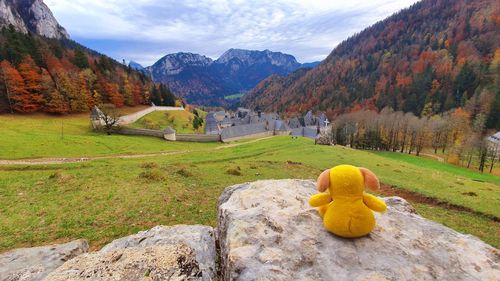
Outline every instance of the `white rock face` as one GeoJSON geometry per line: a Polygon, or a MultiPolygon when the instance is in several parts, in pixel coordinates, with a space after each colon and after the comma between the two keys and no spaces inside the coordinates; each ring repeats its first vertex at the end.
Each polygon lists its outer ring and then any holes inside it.
{"type": "Polygon", "coordinates": [[[12,8],[12,4],[7,2],[10,2],[6,0],[0,0],[0,26],[7,26],[11,24],[15,27],[21,32],[25,33],[29,32],[23,20],[17,12],[15,8],[12,8]]]}
{"type": "Polygon", "coordinates": [[[416,214],[414,210],[406,201],[397,197],[385,198],[388,208],[387,212],[376,216],[377,226],[369,236],[357,239],[345,239],[337,237],[325,230],[317,211],[308,205],[309,196],[316,193],[315,182],[298,180],[279,180],[277,181],[262,181],[234,186],[226,189],[220,198],[218,218],[219,222],[217,231],[220,247],[221,269],[224,280],[425,280],[497,280],[500,275],[500,251],[469,235],[464,235],[434,222],[427,220],[416,214]]]}
{"type": "Polygon", "coordinates": [[[167,55],[162,58],[152,66],[148,68],[152,70],[153,76],[166,75],[174,75],[178,74],[183,71],[187,67],[200,67],[209,66],[213,62],[210,58],[198,54],[188,53],[176,53],[167,55]]]}
{"type": "Polygon", "coordinates": [[[50,10],[42,0],[0,0],[0,26],[4,26],[13,25],[17,31],[25,33],[31,32],[45,37],[61,39],[70,37],[64,28],[60,26],[50,10]]]}
{"type": "Polygon", "coordinates": [[[65,38],[69,38],[69,36],[65,29],[61,27],[57,21],[48,7],[40,0],[36,0],[30,8],[30,13],[33,17],[29,19],[31,24],[35,29],[37,34],[50,38],[59,38],[57,39],[65,38]]]}
{"type": "Polygon", "coordinates": [[[41,280],[51,272],[67,261],[77,256],[87,252],[89,247],[88,243],[84,240],[77,240],[72,242],[63,244],[29,248],[23,248],[10,251],[0,255],[0,280],[5,281],[19,281],[26,280],[34,281],[41,280]]]}
{"type": "Polygon", "coordinates": [[[48,276],[45,280],[140,280],[147,277],[151,280],[213,280],[216,273],[215,263],[216,259],[214,232],[211,227],[198,225],[191,226],[183,225],[169,227],[157,226],[150,230],[113,241],[98,252],[82,255],[66,263],[48,276]]]}

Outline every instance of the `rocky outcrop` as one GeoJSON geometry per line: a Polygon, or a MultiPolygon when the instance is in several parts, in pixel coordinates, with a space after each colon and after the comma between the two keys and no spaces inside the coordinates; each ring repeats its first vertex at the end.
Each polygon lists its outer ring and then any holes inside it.
{"type": "Polygon", "coordinates": [[[377,225],[373,232],[366,237],[355,239],[340,238],[326,231],[316,210],[308,206],[308,198],[315,193],[315,182],[302,180],[271,180],[237,185],[227,188],[219,198],[218,226],[215,232],[211,227],[182,225],[169,227],[161,226],[113,241],[97,252],[82,254],[88,247],[86,243],[78,241],[58,246],[16,250],[0,256],[0,280],[39,280],[59,265],[68,260],[44,279],[53,281],[68,280],[309,280],[497,280],[500,275],[500,251],[472,236],[461,234],[446,227],[423,218],[403,199],[398,197],[384,198],[389,208],[385,214],[376,214],[377,225]]]}
{"type": "Polygon", "coordinates": [[[159,226],[147,231],[113,241],[97,252],[82,255],[66,263],[48,276],[45,280],[57,281],[68,280],[140,280],[144,278],[148,280],[214,280],[216,271],[215,266],[216,257],[214,232],[211,227],[198,225],[192,226],[180,225],[171,227],[159,226]]]}
{"type": "Polygon", "coordinates": [[[42,0],[0,0],[0,27],[13,25],[16,30],[25,33],[30,32],[39,35],[51,38],[63,39],[64,38],[70,38],[64,27],[60,26],[50,10],[42,0]]]}
{"type": "Polygon", "coordinates": [[[41,280],[51,272],[56,269],[67,261],[79,255],[87,252],[89,248],[88,242],[82,240],[75,241],[63,244],[40,247],[16,249],[0,255],[0,280],[5,281],[23,281],[27,280],[34,281],[41,280]]]}
{"type": "Polygon", "coordinates": [[[386,213],[376,215],[377,225],[374,231],[366,237],[355,239],[345,239],[334,236],[323,228],[322,221],[315,209],[308,206],[308,197],[315,193],[315,183],[311,181],[290,180],[262,181],[234,186],[226,189],[220,198],[217,230],[220,248],[222,274],[225,280],[480,280],[497,280],[500,275],[499,264],[500,254],[498,250],[469,235],[464,235],[434,222],[427,220],[416,214],[414,210],[406,201],[397,197],[385,198],[388,208],[386,213]]]}

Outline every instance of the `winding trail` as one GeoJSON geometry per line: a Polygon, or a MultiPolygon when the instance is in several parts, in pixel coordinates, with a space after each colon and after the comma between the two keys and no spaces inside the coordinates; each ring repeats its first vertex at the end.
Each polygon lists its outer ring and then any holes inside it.
{"type": "MultiPolygon", "coordinates": [[[[0,159],[0,166],[9,165],[43,165],[60,164],[75,163],[86,162],[95,160],[110,159],[121,159],[142,158],[162,156],[175,155],[184,154],[192,152],[191,150],[182,150],[178,151],[174,151],[164,152],[145,154],[136,154],[116,155],[102,156],[88,157],[84,156],[80,157],[50,157],[44,158],[22,159],[11,160],[3,159],[5,160],[0,159]]],[[[240,143],[228,144],[214,148],[218,150],[220,149],[231,148],[243,145],[257,142],[263,140],[268,139],[273,137],[265,137],[244,142],[240,143]]]]}
{"type": "Polygon", "coordinates": [[[176,151],[166,152],[147,154],[140,154],[118,155],[103,156],[91,157],[78,157],[66,158],[62,157],[58,158],[40,158],[32,159],[10,160],[0,160],[0,165],[39,165],[58,164],[75,163],[86,162],[95,160],[110,159],[122,159],[141,158],[161,156],[174,155],[189,153],[189,150],[182,150],[180,151],[176,151]]]}

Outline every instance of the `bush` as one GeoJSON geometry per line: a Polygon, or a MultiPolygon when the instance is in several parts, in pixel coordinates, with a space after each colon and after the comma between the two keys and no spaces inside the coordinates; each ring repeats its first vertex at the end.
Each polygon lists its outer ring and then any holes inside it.
{"type": "Polygon", "coordinates": [[[240,170],[238,169],[231,168],[227,170],[226,173],[230,175],[237,176],[241,176],[242,174],[240,170]]]}
{"type": "Polygon", "coordinates": [[[61,171],[57,171],[53,173],[49,176],[49,179],[54,180],[55,180],[59,183],[63,183],[68,181],[74,178],[74,176],[72,175],[68,175],[64,173],[61,171]]]}
{"type": "Polygon", "coordinates": [[[160,124],[157,122],[149,118],[144,118],[143,121],[144,127],[147,129],[155,130],[159,130],[160,128],[160,124]]]}
{"type": "Polygon", "coordinates": [[[143,168],[151,169],[152,168],[157,168],[160,166],[156,163],[152,162],[145,162],[141,164],[140,167],[143,168]]]}
{"type": "Polygon", "coordinates": [[[186,177],[191,177],[192,175],[192,173],[184,167],[181,168],[175,172],[181,176],[186,177]]]}
{"type": "Polygon", "coordinates": [[[151,169],[149,170],[143,171],[143,172],[139,174],[139,178],[142,178],[151,181],[160,181],[165,179],[165,177],[160,169],[151,169]]]}

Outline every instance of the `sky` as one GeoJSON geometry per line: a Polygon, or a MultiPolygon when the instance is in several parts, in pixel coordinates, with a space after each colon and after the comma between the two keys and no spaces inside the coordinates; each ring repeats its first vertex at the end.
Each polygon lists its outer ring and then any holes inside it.
{"type": "Polygon", "coordinates": [[[418,1],[412,0],[277,0],[272,1],[250,0],[183,0],[44,0],[61,25],[66,28],[73,40],[118,60],[135,61],[145,66],[151,65],[165,55],[178,52],[189,52],[201,54],[215,59],[231,48],[278,51],[294,55],[299,62],[319,61],[327,57],[334,47],[350,36],[404,8],[418,1]]]}

